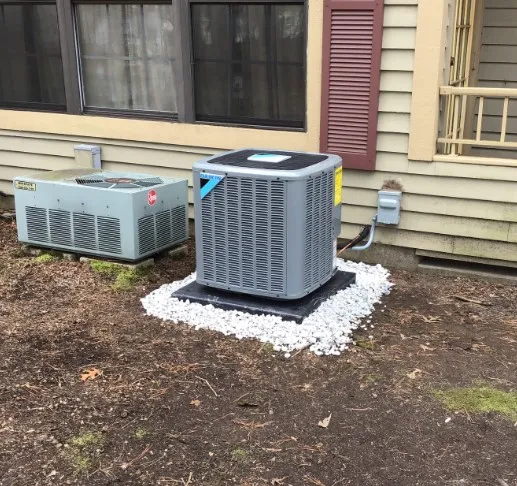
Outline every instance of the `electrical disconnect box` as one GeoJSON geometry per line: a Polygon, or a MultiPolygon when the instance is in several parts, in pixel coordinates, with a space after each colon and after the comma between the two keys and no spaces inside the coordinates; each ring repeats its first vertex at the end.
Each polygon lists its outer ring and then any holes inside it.
{"type": "Polygon", "coordinates": [[[377,222],[379,223],[391,225],[398,225],[400,221],[400,217],[401,199],[402,193],[399,191],[382,190],[378,192],[378,213],[377,222]]]}

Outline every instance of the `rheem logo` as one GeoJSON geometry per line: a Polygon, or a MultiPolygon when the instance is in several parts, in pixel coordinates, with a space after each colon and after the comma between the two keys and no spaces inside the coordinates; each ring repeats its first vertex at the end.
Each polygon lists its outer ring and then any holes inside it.
{"type": "Polygon", "coordinates": [[[147,196],[148,203],[151,207],[152,206],[156,203],[157,199],[157,195],[155,190],[154,189],[150,189],[152,190],[149,190],[147,196]]]}

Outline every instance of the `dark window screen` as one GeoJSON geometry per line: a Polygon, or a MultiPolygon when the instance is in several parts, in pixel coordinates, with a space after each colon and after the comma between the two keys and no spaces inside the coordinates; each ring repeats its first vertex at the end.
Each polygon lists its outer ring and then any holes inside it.
{"type": "Polygon", "coordinates": [[[65,94],[56,5],[47,4],[0,4],[0,106],[7,107],[29,107],[33,108],[65,110],[65,94]]]}
{"type": "Polygon", "coordinates": [[[296,127],[303,127],[305,118],[305,4],[192,4],[192,13],[195,108],[197,121],[234,122],[245,124],[296,127]]]}

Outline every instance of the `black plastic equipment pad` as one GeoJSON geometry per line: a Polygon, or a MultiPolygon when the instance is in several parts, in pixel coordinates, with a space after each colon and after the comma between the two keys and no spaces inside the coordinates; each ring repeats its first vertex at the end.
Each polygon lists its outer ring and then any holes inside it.
{"type": "Polygon", "coordinates": [[[348,272],[338,271],[328,282],[310,294],[300,299],[294,300],[276,300],[229,292],[201,285],[196,282],[191,283],[173,293],[172,296],[183,301],[187,300],[205,305],[211,304],[215,307],[227,310],[236,310],[253,314],[265,314],[278,316],[285,320],[293,321],[300,323],[323,302],[333,295],[355,283],[356,275],[348,272]]]}

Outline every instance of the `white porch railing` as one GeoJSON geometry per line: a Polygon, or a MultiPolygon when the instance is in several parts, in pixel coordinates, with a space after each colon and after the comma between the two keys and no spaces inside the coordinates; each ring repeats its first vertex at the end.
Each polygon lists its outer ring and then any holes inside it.
{"type": "MultiPolygon", "coordinates": [[[[517,142],[507,141],[507,131],[510,100],[517,100],[517,89],[495,88],[463,87],[443,86],[440,89],[440,95],[446,98],[446,106],[452,107],[448,115],[450,117],[448,122],[449,132],[438,138],[438,143],[444,145],[444,155],[462,155],[464,146],[476,147],[501,148],[517,149],[517,142]],[[501,113],[496,116],[501,117],[500,136],[498,140],[488,139],[483,131],[483,120],[485,99],[496,99],[503,100],[501,113]],[[477,110],[477,122],[474,128],[474,107],[477,99],[479,99],[477,110]]],[[[493,130],[490,131],[493,139],[493,130]]]]}

